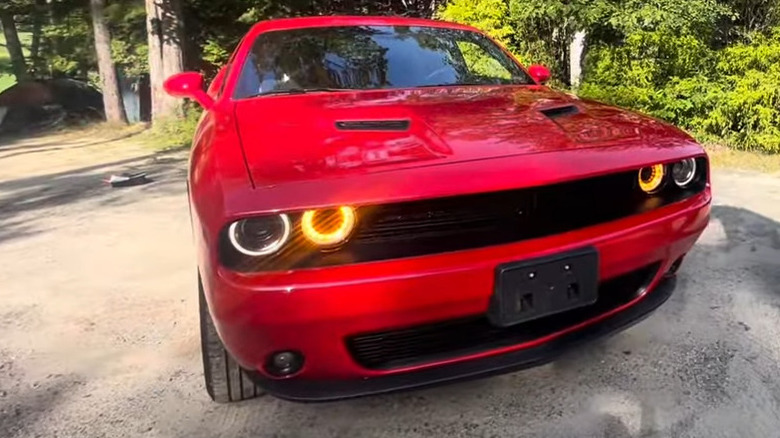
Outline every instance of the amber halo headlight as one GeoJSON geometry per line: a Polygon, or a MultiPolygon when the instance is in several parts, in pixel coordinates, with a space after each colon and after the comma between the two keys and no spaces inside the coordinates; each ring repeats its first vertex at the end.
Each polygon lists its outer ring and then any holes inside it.
{"type": "Polygon", "coordinates": [[[663,184],[665,173],[665,166],[660,164],[650,166],[641,168],[638,174],[638,180],[640,188],[646,193],[651,194],[660,190],[663,184]]]}
{"type": "Polygon", "coordinates": [[[232,223],[228,229],[228,236],[231,243],[235,249],[244,254],[250,256],[265,256],[276,252],[286,243],[290,236],[291,232],[291,225],[289,217],[285,214],[271,216],[242,219],[232,223]]]}
{"type": "Polygon", "coordinates": [[[693,182],[696,176],[696,161],[692,158],[688,158],[673,164],[671,170],[672,178],[677,186],[684,188],[693,182]]]}
{"type": "Polygon", "coordinates": [[[346,241],[354,229],[357,222],[355,210],[351,207],[347,206],[342,206],[337,208],[317,210],[309,210],[303,213],[301,220],[301,230],[304,236],[311,242],[319,246],[326,247],[331,247],[346,241]]]}

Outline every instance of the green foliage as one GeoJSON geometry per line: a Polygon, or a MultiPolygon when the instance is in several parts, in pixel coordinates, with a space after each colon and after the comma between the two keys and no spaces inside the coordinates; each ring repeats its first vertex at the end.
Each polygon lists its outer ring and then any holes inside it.
{"type": "Polygon", "coordinates": [[[10,57],[7,50],[5,48],[5,39],[1,32],[0,35],[0,92],[10,87],[15,83],[15,79],[12,73],[10,57]]]}
{"type": "Polygon", "coordinates": [[[204,44],[202,48],[202,58],[204,61],[217,66],[227,63],[230,55],[230,52],[226,49],[224,44],[222,44],[215,39],[209,39],[204,44]]]}
{"type": "Polygon", "coordinates": [[[586,60],[585,80],[578,92],[583,96],[645,111],[680,125],[685,125],[690,116],[705,104],[700,84],[701,72],[710,70],[714,65],[714,52],[692,35],[678,35],[664,31],[639,31],[626,38],[623,45],[617,46],[601,45],[591,48],[586,60]]]}
{"type": "Polygon", "coordinates": [[[693,0],[681,2],[676,0],[574,0],[570,1],[516,0],[453,0],[436,13],[439,18],[470,24],[485,31],[502,42],[524,62],[547,64],[559,79],[553,86],[564,86],[568,75],[568,46],[574,31],[586,30],[588,48],[584,64],[584,79],[578,91],[581,96],[641,111],[669,121],[702,137],[723,139],[736,148],[780,152],[780,24],[780,2],[752,0],[693,0]]]}
{"type": "Polygon", "coordinates": [[[437,17],[444,20],[469,24],[489,34],[496,40],[513,49],[518,49],[511,45],[515,31],[511,26],[507,18],[509,10],[506,0],[453,0],[445,7],[440,9],[437,13],[437,17]]]}
{"type": "Polygon", "coordinates": [[[579,92],[583,96],[644,111],[688,129],[706,138],[723,138],[737,148],[761,150],[767,152],[780,152],[780,44],[780,29],[769,36],[754,34],[750,42],[736,44],[721,50],[710,49],[701,41],[690,35],[667,35],[661,39],[656,37],[662,32],[655,32],[650,44],[643,44],[643,37],[637,41],[634,36],[644,34],[640,32],[627,38],[625,46],[595,48],[589,56],[586,80],[579,92]]]}
{"type": "MultiPolygon", "coordinates": [[[[12,86],[16,83],[16,78],[13,76],[10,56],[5,46],[5,38],[2,32],[0,32],[0,92],[12,86]]],[[[23,46],[28,44],[30,39],[29,33],[23,32],[19,32],[19,38],[23,46]]],[[[27,57],[30,54],[25,50],[24,53],[27,57]]]]}
{"type": "Polygon", "coordinates": [[[624,35],[631,35],[637,32],[655,31],[666,35],[673,34],[679,34],[692,35],[700,39],[706,40],[712,38],[719,30],[718,26],[724,18],[733,17],[733,12],[728,6],[715,0],[689,0],[683,1],[665,0],[650,2],[643,0],[625,0],[616,5],[609,13],[608,24],[617,31],[624,35]]]}
{"type": "Polygon", "coordinates": [[[191,103],[185,104],[185,116],[182,118],[163,119],[155,122],[151,129],[145,133],[148,141],[155,149],[164,150],[176,149],[190,146],[198,123],[203,114],[201,108],[191,103]]]}
{"type": "Polygon", "coordinates": [[[148,72],[148,54],[145,5],[141,0],[131,2],[114,2],[109,4],[105,10],[112,37],[112,57],[117,66],[124,72],[125,76],[136,77],[148,72]]]}
{"type": "Polygon", "coordinates": [[[719,87],[723,92],[701,126],[705,132],[727,138],[742,148],[762,150],[769,152],[780,152],[780,28],[775,28],[769,37],[759,34],[753,35],[752,41],[730,47],[722,51],[716,73],[719,87]]]}
{"type": "MultiPolygon", "coordinates": [[[[53,76],[65,76],[81,78],[89,78],[91,72],[96,72],[96,62],[94,46],[94,36],[87,1],[70,4],[59,4],[51,11],[52,20],[42,28],[43,44],[41,57],[47,61],[46,71],[53,76]]],[[[148,71],[148,54],[145,18],[146,14],[143,0],[109,2],[105,10],[106,17],[112,37],[112,55],[115,63],[125,76],[135,77],[148,71]]]]}
{"type": "Polygon", "coordinates": [[[43,55],[48,61],[48,69],[54,77],[60,75],[65,76],[83,78],[87,77],[90,70],[96,70],[96,63],[94,45],[94,36],[87,9],[78,9],[43,28],[43,35],[47,43],[43,49],[43,55]]]}
{"type": "Polygon", "coordinates": [[[553,71],[554,85],[562,85],[560,79],[568,76],[568,65],[565,61],[569,42],[574,32],[604,20],[612,6],[607,0],[453,0],[437,11],[436,16],[441,19],[469,24],[484,31],[503,44],[523,62],[527,64],[535,63],[547,65],[553,71]]]}

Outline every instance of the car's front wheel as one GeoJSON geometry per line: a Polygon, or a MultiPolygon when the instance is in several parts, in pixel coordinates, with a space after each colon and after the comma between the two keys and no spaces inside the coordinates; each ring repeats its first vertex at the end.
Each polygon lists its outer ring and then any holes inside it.
{"type": "Polygon", "coordinates": [[[263,391],[250,380],[245,370],[241,368],[227,351],[219,337],[208,309],[200,276],[198,276],[200,329],[202,357],[204,369],[204,374],[207,392],[213,400],[220,403],[235,402],[254,398],[262,395],[263,391]]]}

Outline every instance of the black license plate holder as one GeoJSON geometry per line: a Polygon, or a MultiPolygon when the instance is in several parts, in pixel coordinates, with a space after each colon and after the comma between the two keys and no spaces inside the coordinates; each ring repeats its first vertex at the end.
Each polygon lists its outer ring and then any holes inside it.
{"type": "Polygon", "coordinates": [[[536,259],[504,264],[496,268],[494,291],[488,312],[488,318],[493,325],[504,327],[519,324],[592,304],[598,300],[598,276],[599,266],[598,253],[595,248],[586,248],[536,259]]]}

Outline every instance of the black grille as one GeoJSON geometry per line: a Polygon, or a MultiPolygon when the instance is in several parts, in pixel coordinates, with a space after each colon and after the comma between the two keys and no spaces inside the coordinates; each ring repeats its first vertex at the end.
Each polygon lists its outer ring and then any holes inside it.
{"type": "Polygon", "coordinates": [[[413,327],[375,333],[357,335],[346,340],[348,349],[357,363],[369,369],[391,369],[430,362],[528,342],[559,331],[607,312],[636,298],[643,287],[647,285],[658,271],[660,264],[657,263],[601,283],[599,290],[599,298],[595,304],[507,328],[496,327],[490,324],[486,316],[482,315],[413,327]]]}
{"type": "Polygon", "coordinates": [[[376,243],[383,243],[437,240],[451,236],[468,234],[485,236],[498,232],[503,228],[522,223],[524,215],[528,215],[533,207],[533,197],[521,193],[503,192],[432,200],[366,208],[360,210],[361,223],[354,237],[355,242],[362,245],[376,243]]]}
{"type": "Polygon", "coordinates": [[[417,256],[492,246],[558,234],[612,221],[652,210],[684,199],[702,191],[706,183],[706,161],[702,158],[697,161],[698,168],[702,170],[697,179],[689,188],[682,190],[670,182],[658,193],[649,197],[638,188],[636,170],[540,187],[383,205],[360,207],[358,211],[358,227],[348,242],[336,249],[320,250],[306,243],[298,230],[299,213],[289,213],[295,229],[291,242],[275,255],[266,257],[246,257],[234,250],[228,241],[225,227],[220,247],[220,256],[223,263],[233,269],[244,272],[311,268],[417,256]]]}

